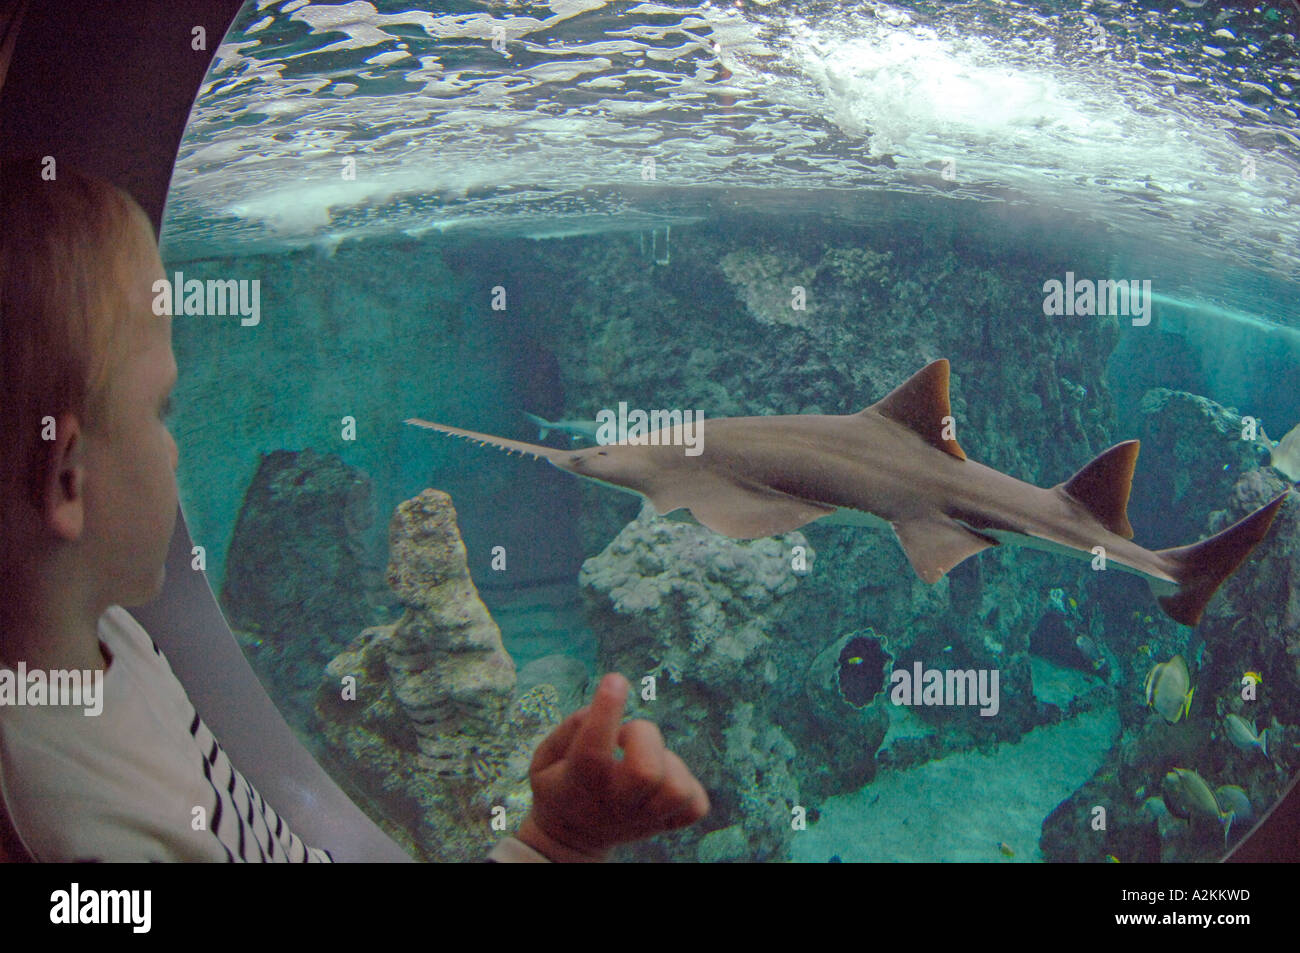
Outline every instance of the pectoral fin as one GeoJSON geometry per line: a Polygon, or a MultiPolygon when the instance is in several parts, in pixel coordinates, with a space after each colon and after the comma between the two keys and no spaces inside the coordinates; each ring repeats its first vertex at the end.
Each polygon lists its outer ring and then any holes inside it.
{"type": "Polygon", "coordinates": [[[995,541],[972,531],[946,516],[937,515],[931,518],[911,519],[894,523],[893,529],[914,570],[927,583],[935,583],[957,564],[989,547],[999,545],[995,541]]]}
{"type": "Polygon", "coordinates": [[[659,514],[664,515],[683,507],[689,509],[694,519],[715,532],[737,539],[752,539],[777,535],[791,531],[836,511],[836,507],[795,497],[762,486],[748,485],[713,474],[692,474],[690,481],[653,489],[646,494],[659,514]]]}

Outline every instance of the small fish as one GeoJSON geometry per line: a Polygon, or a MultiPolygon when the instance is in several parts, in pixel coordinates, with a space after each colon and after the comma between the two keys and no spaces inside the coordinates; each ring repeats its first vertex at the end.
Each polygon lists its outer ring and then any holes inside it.
{"type": "Polygon", "coordinates": [[[1115,855],[1111,854],[1107,854],[1105,858],[1107,863],[1120,863],[1120,861],[1115,855]]]}
{"type": "Polygon", "coordinates": [[[1068,602],[1071,608],[1077,609],[1078,605],[1076,601],[1073,597],[1068,598],[1068,602]]]}
{"type": "Polygon", "coordinates": [[[1147,705],[1160,713],[1168,723],[1174,724],[1189,712],[1194,690],[1190,683],[1190,675],[1185,662],[1181,655],[1176,654],[1167,662],[1155,664],[1147,675],[1144,687],[1147,705]]]}
{"type": "Polygon", "coordinates": [[[853,665],[859,665],[863,664],[864,660],[861,656],[854,656],[846,660],[846,664],[853,665]]]}
{"type": "Polygon", "coordinates": [[[1138,646],[1137,651],[1141,654],[1148,655],[1148,656],[1152,654],[1152,649],[1148,643],[1144,643],[1138,646]]]}
{"type": "Polygon", "coordinates": [[[1100,670],[1106,663],[1105,657],[1097,643],[1086,635],[1081,635],[1075,638],[1075,646],[1091,665],[1094,671],[1100,670]]]}
{"type": "Polygon", "coordinates": [[[1262,684],[1262,677],[1258,672],[1252,671],[1245,671],[1242,676],[1243,681],[1249,680],[1253,684],[1258,685],[1262,684]]]}
{"type": "Polygon", "coordinates": [[[1236,713],[1230,713],[1223,719],[1227,735],[1232,744],[1242,750],[1258,749],[1266,758],[1268,757],[1267,742],[1268,729],[1262,732],[1257,732],[1253,721],[1248,723],[1236,713]]]}
{"type": "Polygon", "coordinates": [[[524,411],[524,416],[539,428],[538,440],[544,440],[551,431],[566,433],[573,439],[582,438],[595,443],[599,425],[596,421],[573,420],[567,419],[556,421],[551,421],[524,411]]]}
{"type": "Polygon", "coordinates": [[[1212,819],[1226,826],[1231,823],[1232,814],[1223,810],[1210,787],[1200,775],[1193,771],[1176,767],[1166,774],[1164,789],[1166,803],[1170,811],[1177,816],[1190,820],[1194,816],[1212,819]]]}
{"type": "Polygon", "coordinates": [[[1015,851],[1010,845],[1005,842],[999,842],[998,847],[999,851],[1006,857],[1011,858],[1015,856],[1015,851]]]}
{"type": "Polygon", "coordinates": [[[1228,840],[1231,827],[1234,822],[1239,822],[1247,824],[1254,820],[1253,807],[1248,797],[1243,789],[1236,785],[1223,785],[1214,790],[1215,796],[1221,810],[1228,815],[1225,825],[1225,846],[1228,840]]]}

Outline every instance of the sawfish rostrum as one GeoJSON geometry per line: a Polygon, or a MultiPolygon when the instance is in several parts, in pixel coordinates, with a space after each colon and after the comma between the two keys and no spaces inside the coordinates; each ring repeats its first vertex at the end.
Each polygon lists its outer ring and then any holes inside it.
{"type": "Polygon", "coordinates": [[[1037,487],[968,459],[951,432],[948,361],[942,359],[929,364],[879,402],[855,414],[714,418],[700,423],[703,452],[686,455],[679,427],[649,435],[650,442],[560,450],[416,419],[407,423],[545,460],[573,474],[645,496],[662,515],[684,508],[701,524],[728,537],[749,539],[789,532],[813,521],[891,527],[916,573],[931,584],[968,557],[996,545],[1029,546],[1089,560],[1100,554],[1105,563],[1146,577],[1164,612],[1180,623],[1195,626],[1213,593],[1264,537],[1286,495],[1280,496],[1215,536],[1187,546],[1153,551],[1135,544],[1126,511],[1139,442],[1127,440],[1103,452],[1069,480],[1052,488],[1037,487]]]}

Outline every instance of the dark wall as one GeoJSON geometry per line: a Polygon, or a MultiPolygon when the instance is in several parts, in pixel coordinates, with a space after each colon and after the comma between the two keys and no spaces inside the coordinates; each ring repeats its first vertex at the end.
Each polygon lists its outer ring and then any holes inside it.
{"type": "Polygon", "coordinates": [[[172,117],[188,114],[213,53],[242,5],[240,0],[86,0],[73,4],[50,0],[35,0],[28,5],[0,101],[0,151],[7,155],[52,155],[75,168],[107,179],[130,191],[158,227],[184,123],[176,124],[172,117]],[[206,50],[193,50],[191,32],[196,25],[206,30],[206,50]]]}

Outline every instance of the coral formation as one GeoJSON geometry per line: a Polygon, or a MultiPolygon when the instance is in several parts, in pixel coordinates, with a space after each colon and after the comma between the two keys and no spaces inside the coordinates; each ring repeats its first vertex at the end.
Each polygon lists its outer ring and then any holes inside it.
{"type": "Polygon", "coordinates": [[[1238,414],[1202,396],[1163,388],[1150,389],[1141,399],[1141,451],[1129,507],[1136,513],[1160,513],[1159,520],[1149,527],[1136,526],[1139,538],[1163,545],[1184,544],[1202,531],[1205,515],[1224,504],[1241,474],[1265,463],[1268,453],[1263,441],[1244,439],[1242,419],[1238,414]]]}
{"type": "Polygon", "coordinates": [[[799,794],[791,763],[798,751],[778,711],[767,702],[769,687],[783,677],[776,624],[784,601],[800,583],[795,566],[813,566],[814,555],[800,532],[747,542],[731,540],[697,525],[655,517],[649,505],[597,556],[584,563],[581,579],[598,635],[600,668],[625,672],[641,690],[634,712],[657,722],[673,750],[683,757],[714,797],[714,808],[705,823],[654,844],[634,846],[628,854],[651,859],[671,845],[675,856],[739,860],[787,858],[791,833],[789,818],[799,794]],[[737,825],[744,833],[712,834],[714,830],[737,825]]]}
{"type": "Polygon", "coordinates": [[[470,577],[451,499],[443,492],[428,490],[399,506],[391,523],[388,581],[406,609],[398,624],[369,628],[329,664],[316,701],[320,727],[335,756],[347,764],[347,777],[371,797],[385,801],[390,832],[418,856],[433,860],[475,859],[501,834],[489,826],[492,808],[503,807],[508,828],[517,827],[530,803],[526,772],[534,747],[560,719],[558,694],[550,684],[536,684],[521,696],[515,694],[515,667],[470,577]]]}
{"type": "Polygon", "coordinates": [[[775,602],[795,590],[800,573],[792,568],[794,547],[803,547],[802,562],[810,567],[814,556],[800,532],[745,542],[734,541],[696,525],[658,518],[648,503],[600,555],[584,562],[579,584],[602,595],[604,605],[614,613],[615,629],[600,632],[602,664],[622,659],[627,651],[636,651],[634,671],[653,671],[676,683],[688,669],[693,678],[713,685],[736,679],[736,668],[752,664],[770,642],[768,618],[775,602]],[[660,633],[649,643],[638,630],[648,626],[660,633]],[[654,666],[647,670],[646,659],[653,658],[654,666]],[[628,618],[639,621],[629,627],[628,618]]]}

